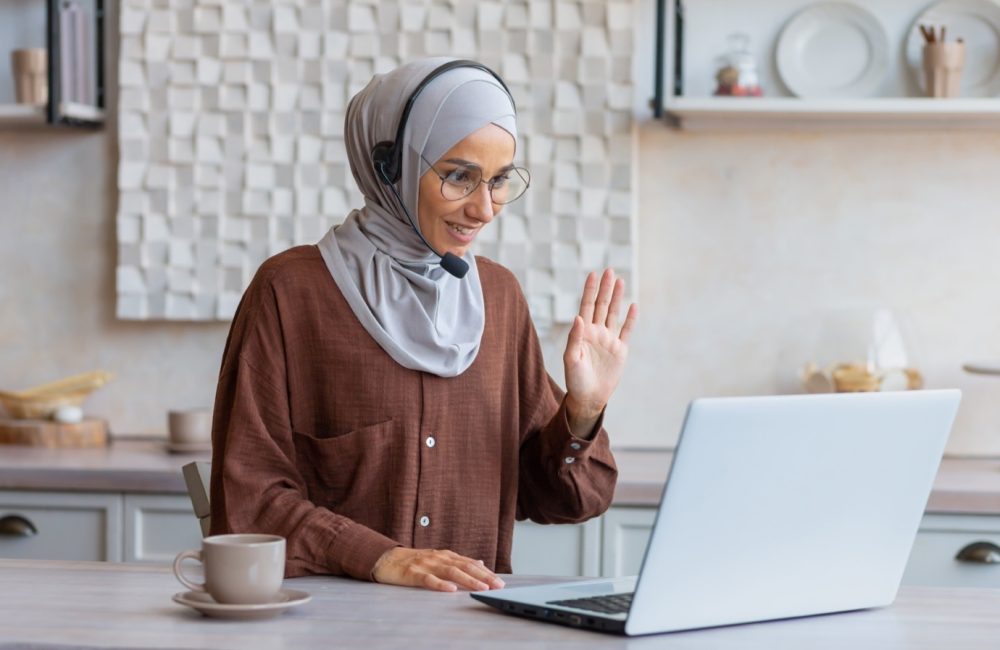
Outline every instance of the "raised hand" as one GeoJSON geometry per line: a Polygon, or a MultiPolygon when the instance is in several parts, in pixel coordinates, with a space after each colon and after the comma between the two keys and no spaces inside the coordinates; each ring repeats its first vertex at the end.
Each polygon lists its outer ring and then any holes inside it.
{"type": "Polygon", "coordinates": [[[618,317],[624,292],[624,280],[617,278],[611,268],[605,270],[599,281],[596,272],[588,274],[584,287],[579,312],[569,333],[566,349],[563,356],[567,391],[566,403],[571,430],[579,437],[589,438],[592,429],[620,380],[628,353],[628,339],[637,321],[638,309],[635,304],[630,305],[624,323],[619,330],[618,317]]]}

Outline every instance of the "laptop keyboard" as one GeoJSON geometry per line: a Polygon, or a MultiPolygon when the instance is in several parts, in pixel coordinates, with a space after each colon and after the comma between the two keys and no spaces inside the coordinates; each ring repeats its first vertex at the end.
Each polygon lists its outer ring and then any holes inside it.
{"type": "Polygon", "coordinates": [[[612,614],[627,613],[631,604],[633,593],[612,594],[603,596],[550,601],[547,604],[557,605],[598,612],[604,614],[612,614]]]}

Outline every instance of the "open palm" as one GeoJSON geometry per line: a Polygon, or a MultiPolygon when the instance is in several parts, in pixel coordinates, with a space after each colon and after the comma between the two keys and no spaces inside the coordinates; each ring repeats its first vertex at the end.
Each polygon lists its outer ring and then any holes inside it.
{"type": "Polygon", "coordinates": [[[606,269],[598,282],[597,273],[591,272],[586,279],[579,312],[570,331],[563,358],[564,362],[568,404],[576,416],[583,418],[594,418],[602,411],[620,381],[628,353],[628,339],[636,323],[638,310],[634,303],[629,307],[624,324],[619,331],[618,317],[624,292],[624,280],[616,278],[613,269],[606,269]]]}

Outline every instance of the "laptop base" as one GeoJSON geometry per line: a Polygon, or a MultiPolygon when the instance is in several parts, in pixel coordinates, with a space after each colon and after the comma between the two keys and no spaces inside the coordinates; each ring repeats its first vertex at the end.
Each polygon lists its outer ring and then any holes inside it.
{"type": "Polygon", "coordinates": [[[625,620],[611,620],[595,615],[590,615],[583,613],[573,613],[558,609],[533,604],[529,605],[491,597],[488,593],[474,592],[469,595],[474,599],[496,608],[505,613],[540,620],[572,627],[588,629],[613,634],[623,635],[625,631],[625,620]]]}

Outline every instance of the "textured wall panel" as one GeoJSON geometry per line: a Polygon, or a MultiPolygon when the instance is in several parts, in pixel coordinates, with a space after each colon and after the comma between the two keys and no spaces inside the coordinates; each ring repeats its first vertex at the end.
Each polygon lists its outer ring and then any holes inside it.
{"type": "Polygon", "coordinates": [[[310,0],[255,2],[232,0],[124,0],[121,9],[117,314],[124,319],[224,320],[230,319],[246,285],[262,260],[293,245],[315,242],[361,200],[346,161],[342,135],[346,101],[375,74],[417,57],[447,54],[478,59],[497,70],[507,81],[518,105],[520,138],[517,161],[531,169],[532,185],[525,197],[507,207],[497,222],[482,232],[475,251],[502,262],[519,276],[538,326],[572,320],[585,271],[611,264],[630,281],[633,261],[632,0],[523,1],[519,2],[310,0]]]}

